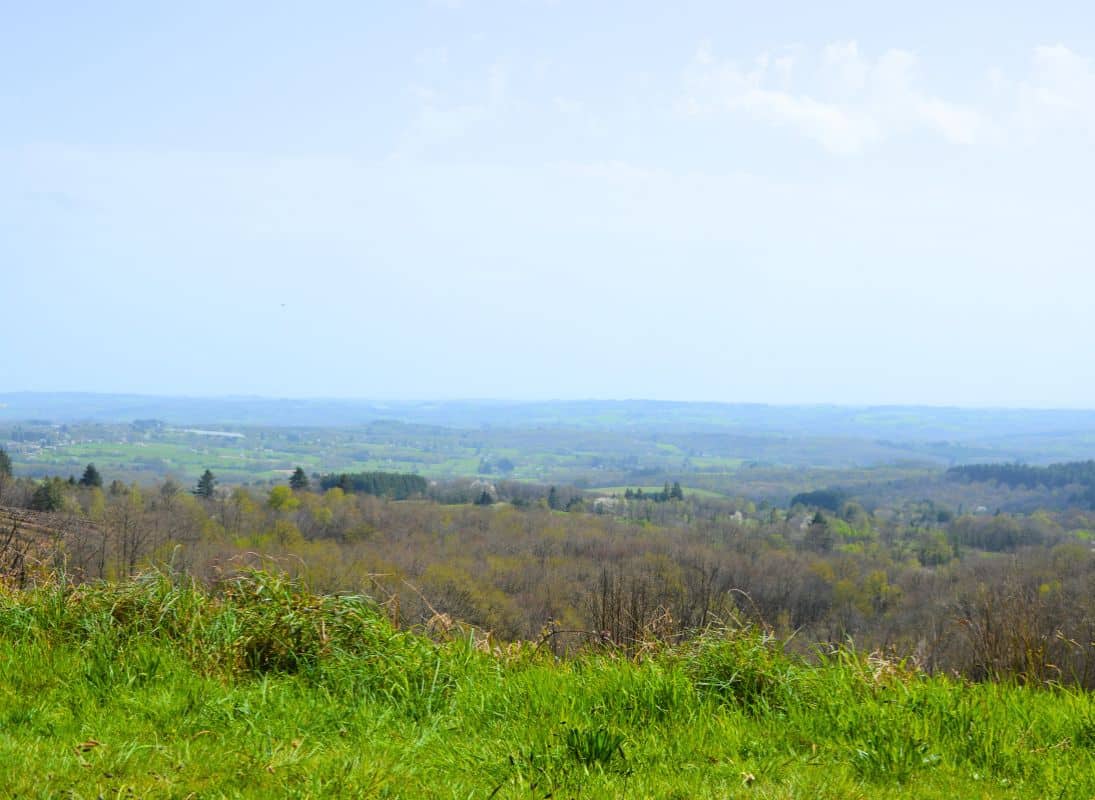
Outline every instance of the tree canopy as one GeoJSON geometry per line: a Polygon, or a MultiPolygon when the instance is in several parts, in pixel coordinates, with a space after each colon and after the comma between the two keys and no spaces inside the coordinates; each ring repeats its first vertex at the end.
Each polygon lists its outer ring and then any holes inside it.
{"type": "Polygon", "coordinates": [[[951,468],[947,474],[953,478],[962,479],[974,482],[995,482],[1013,489],[1019,487],[1034,489],[1041,486],[1051,490],[1071,486],[1079,487],[1079,491],[1072,497],[1073,501],[1095,509],[1095,459],[1081,462],[1057,463],[1042,467],[1016,463],[994,464],[972,464],[951,468]]]}
{"type": "Polygon", "coordinates": [[[30,505],[31,510],[49,512],[58,511],[63,508],[65,496],[64,481],[58,477],[54,477],[45,480],[36,488],[31,498],[30,505]]]}
{"type": "Polygon", "coordinates": [[[289,487],[295,491],[303,491],[309,489],[310,485],[310,480],[302,467],[298,466],[289,478],[289,487]]]}
{"type": "Polygon", "coordinates": [[[790,506],[802,505],[807,507],[824,509],[837,514],[848,499],[848,493],[840,489],[829,488],[796,494],[791,499],[790,506]]]}
{"type": "Polygon", "coordinates": [[[194,491],[195,495],[205,498],[211,498],[215,495],[216,480],[214,474],[207,468],[200,478],[194,491]]]}
{"type": "Polygon", "coordinates": [[[86,467],[84,473],[79,481],[79,485],[85,487],[96,487],[101,488],[103,484],[103,480],[101,475],[93,463],[89,463],[86,467]]]}
{"type": "Polygon", "coordinates": [[[360,473],[343,473],[323,475],[320,480],[321,487],[325,490],[337,487],[348,493],[355,493],[389,497],[398,500],[407,499],[412,496],[425,494],[428,487],[427,481],[419,475],[405,473],[364,472],[360,473]]]}
{"type": "Polygon", "coordinates": [[[269,507],[277,511],[290,511],[296,509],[300,504],[300,500],[294,496],[291,488],[286,486],[276,486],[271,489],[269,494],[267,503],[269,507]]]}

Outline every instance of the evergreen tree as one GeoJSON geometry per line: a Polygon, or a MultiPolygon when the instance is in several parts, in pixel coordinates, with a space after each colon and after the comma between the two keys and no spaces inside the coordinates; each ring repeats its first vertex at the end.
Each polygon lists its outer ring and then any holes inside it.
{"type": "Polygon", "coordinates": [[[2,448],[0,448],[0,477],[12,477],[12,464],[9,454],[2,448]]]}
{"type": "Polygon", "coordinates": [[[289,480],[289,484],[290,488],[296,491],[303,491],[309,489],[310,482],[308,477],[302,468],[298,466],[292,474],[289,480]]]}
{"type": "Polygon", "coordinates": [[[97,487],[101,488],[103,484],[102,478],[99,472],[93,463],[89,463],[85,469],[84,473],[79,481],[79,485],[86,487],[97,487]]]}
{"type": "Polygon", "coordinates": [[[475,501],[475,505],[484,506],[489,506],[494,502],[489,492],[484,489],[475,501]]]}
{"type": "Polygon", "coordinates": [[[403,473],[368,472],[349,474],[345,473],[324,475],[320,479],[320,485],[323,490],[337,487],[348,493],[360,493],[378,496],[387,496],[399,501],[418,495],[424,495],[428,488],[428,482],[421,475],[403,473]]]}
{"type": "Polygon", "coordinates": [[[681,486],[679,482],[674,482],[671,490],[669,495],[671,499],[680,500],[684,499],[683,491],[681,486]]]}
{"type": "Polygon", "coordinates": [[[35,511],[52,512],[62,510],[64,503],[64,481],[57,477],[46,480],[35,489],[30,502],[30,508],[35,511]]]}
{"type": "Polygon", "coordinates": [[[215,492],[216,480],[214,474],[207,468],[200,478],[194,491],[195,495],[208,499],[213,497],[215,492]]]}
{"type": "Polygon", "coordinates": [[[551,486],[547,498],[547,503],[549,508],[555,510],[560,509],[560,503],[557,490],[555,486],[551,486]]]}

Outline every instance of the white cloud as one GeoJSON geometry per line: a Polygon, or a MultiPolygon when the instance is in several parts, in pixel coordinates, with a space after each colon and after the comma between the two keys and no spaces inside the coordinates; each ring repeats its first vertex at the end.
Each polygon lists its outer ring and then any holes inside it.
{"type": "Polygon", "coordinates": [[[857,42],[834,42],[824,47],[822,57],[830,83],[838,92],[845,93],[860,91],[866,86],[868,74],[868,66],[860,55],[857,42]]]}
{"type": "Polygon", "coordinates": [[[806,61],[787,55],[774,58],[765,52],[748,69],[742,69],[732,61],[719,61],[707,45],[702,45],[686,73],[685,108],[693,114],[737,113],[766,123],[791,127],[835,154],[855,154],[887,138],[918,131],[927,132],[955,144],[975,143],[989,124],[978,110],[944,100],[920,88],[916,55],[892,48],[874,61],[863,55],[855,41],[830,43],[821,50],[820,56],[806,61]]]}
{"type": "Polygon", "coordinates": [[[784,122],[802,129],[806,135],[818,141],[828,149],[838,153],[853,153],[862,149],[865,145],[879,137],[880,131],[874,119],[855,110],[821,102],[805,95],[794,95],[786,92],[767,90],[752,85],[747,91],[742,92],[735,102],[736,107],[765,120],[776,122],[784,122]]]}
{"type": "Polygon", "coordinates": [[[985,128],[986,122],[978,112],[930,97],[921,98],[916,110],[916,115],[924,124],[952,142],[962,144],[971,144],[975,143],[981,130],[985,128]]]}
{"type": "Polygon", "coordinates": [[[1090,126],[1095,120],[1095,72],[1092,68],[1091,60],[1078,54],[1061,44],[1036,47],[1032,56],[1030,77],[1017,84],[1020,122],[1025,128],[1030,129],[1082,126],[1090,126]]]}

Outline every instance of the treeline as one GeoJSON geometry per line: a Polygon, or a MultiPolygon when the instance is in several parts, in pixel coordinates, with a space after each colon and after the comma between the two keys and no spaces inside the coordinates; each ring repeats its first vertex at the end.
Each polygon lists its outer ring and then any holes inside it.
{"type": "Polygon", "coordinates": [[[404,500],[417,496],[424,496],[428,488],[428,482],[420,475],[404,473],[369,472],[359,473],[334,473],[321,476],[320,485],[323,490],[338,488],[344,492],[387,497],[397,500],[404,500]]]}
{"type": "Polygon", "coordinates": [[[1034,489],[1041,487],[1051,490],[1077,486],[1077,491],[1069,497],[1069,502],[1095,509],[1095,459],[1081,462],[1060,463],[1042,467],[1020,464],[980,464],[955,467],[948,470],[948,476],[975,482],[995,482],[1013,489],[1018,488],[1034,489]]]}
{"type": "Polygon", "coordinates": [[[684,500],[684,495],[683,490],[679,482],[674,482],[671,487],[667,481],[662,490],[657,492],[645,492],[641,487],[634,490],[627,488],[624,494],[625,500],[648,500],[657,503],[667,502],[673,500],[684,500]]]}
{"type": "Polygon", "coordinates": [[[842,490],[830,488],[800,493],[793,496],[790,502],[791,507],[798,505],[809,507],[825,509],[835,513],[840,511],[842,507],[850,498],[847,492],[842,490]]]}
{"type": "Polygon", "coordinates": [[[1088,487],[1095,486],[1095,460],[1054,464],[1043,467],[1015,463],[1005,464],[976,464],[953,467],[947,473],[953,477],[979,482],[993,481],[1014,488],[1020,487],[1035,488],[1042,486],[1049,488],[1057,488],[1072,485],[1078,485],[1088,487]]]}

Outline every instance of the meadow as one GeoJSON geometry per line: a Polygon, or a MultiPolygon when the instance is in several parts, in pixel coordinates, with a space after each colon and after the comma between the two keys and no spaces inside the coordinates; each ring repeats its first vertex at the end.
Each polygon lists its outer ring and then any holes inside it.
{"type": "Polygon", "coordinates": [[[752,626],[727,623],[678,646],[651,641],[629,656],[607,645],[557,660],[543,640],[503,645],[472,629],[442,621],[422,629],[400,630],[387,609],[361,596],[318,596],[276,574],[247,570],[207,590],[180,576],[154,571],[123,582],[70,585],[55,577],[34,588],[0,592],[0,787],[8,797],[133,797],[728,798],[1083,798],[1095,797],[1095,697],[1079,689],[927,676],[896,661],[843,649],[818,650],[809,660],[791,654],[767,632],[752,626]]]}

